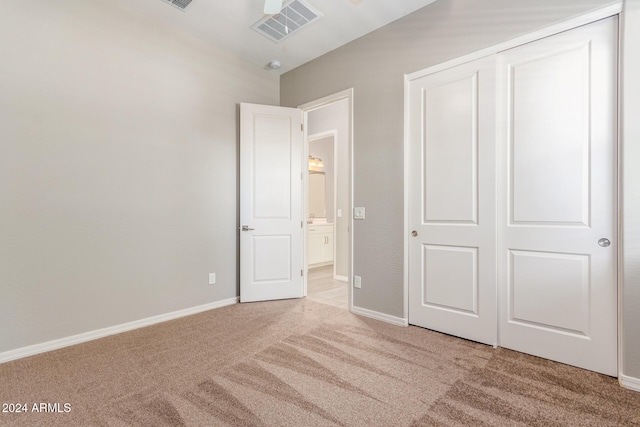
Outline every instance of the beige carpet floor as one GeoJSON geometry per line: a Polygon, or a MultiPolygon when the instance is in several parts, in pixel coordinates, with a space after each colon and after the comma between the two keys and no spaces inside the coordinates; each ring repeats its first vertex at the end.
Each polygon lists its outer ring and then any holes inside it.
{"type": "Polygon", "coordinates": [[[471,425],[476,426],[640,426],[640,394],[620,387],[614,378],[502,349],[493,348],[415,327],[398,327],[351,314],[345,310],[307,299],[245,304],[239,304],[0,365],[0,403],[28,404],[27,413],[0,413],[0,426],[433,426],[471,425]],[[48,403],[63,412],[33,412],[33,404],[48,403]]]}

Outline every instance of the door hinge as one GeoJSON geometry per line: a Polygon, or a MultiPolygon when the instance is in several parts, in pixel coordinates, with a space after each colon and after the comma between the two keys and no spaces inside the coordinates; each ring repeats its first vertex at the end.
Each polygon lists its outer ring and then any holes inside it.
{"type": "Polygon", "coordinates": [[[303,225],[303,221],[301,221],[301,228],[305,227],[303,225]]]}
{"type": "Polygon", "coordinates": [[[304,130],[304,126],[302,122],[301,124],[301,132],[305,131],[304,130]]]}
{"type": "Polygon", "coordinates": [[[303,270],[301,270],[301,277],[305,276],[303,274],[303,270]]]}

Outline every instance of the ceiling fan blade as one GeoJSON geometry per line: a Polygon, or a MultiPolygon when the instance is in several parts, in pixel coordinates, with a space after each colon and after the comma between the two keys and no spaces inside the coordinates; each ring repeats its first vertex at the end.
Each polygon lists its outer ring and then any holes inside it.
{"type": "Polygon", "coordinates": [[[264,13],[270,15],[272,15],[280,13],[283,4],[283,0],[265,0],[264,9],[264,13]]]}

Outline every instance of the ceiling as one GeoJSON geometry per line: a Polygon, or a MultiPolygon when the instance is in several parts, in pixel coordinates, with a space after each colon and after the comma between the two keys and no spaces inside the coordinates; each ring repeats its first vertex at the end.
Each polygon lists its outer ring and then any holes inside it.
{"type": "Polygon", "coordinates": [[[264,0],[193,0],[184,11],[161,0],[134,0],[126,3],[147,15],[174,26],[181,30],[265,68],[265,72],[281,74],[305,63],[431,3],[436,0],[304,0],[323,16],[278,43],[273,42],[251,28],[252,25],[265,16],[263,12],[264,0]],[[273,60],[281,61],[281,68],[277,70],[269,70],[267,64],[273,60]]]}

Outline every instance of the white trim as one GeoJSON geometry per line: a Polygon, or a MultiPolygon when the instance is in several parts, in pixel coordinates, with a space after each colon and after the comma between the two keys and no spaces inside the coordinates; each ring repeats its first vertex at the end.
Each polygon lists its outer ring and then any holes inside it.
{"type": "MultiPolygon", "coordinates": [[[[307,269],[309,269],[327,266],[332,265],[334,265],[334,261],[325,261],[327,262],[322,262],[314,264],[307,264],[307,269]]],[[[306,251],[305,252],[306,254],[306,251]]],[[[306,293],[305,294],[306,296],[306,293]]]]}
{"type": "Polygon", "coordinates": [[[355,314],[363,316],[377,320],[385,322],[398,326],[408,326],[408,320],[406,317],[404,318],[393,316],[367,309],[353,306],[350,311],[355,314]]]}
{"type": "MultiPolygon", "coordinates": [[[[623,219],[624,219],[622,206],[623,196],[623,159],[622,155],[623,143],[623,123],[622,119],[623,113],[623,48],[624,12],[621,12],[618,20],[617,61],[617,97],[616,112],[617,116],[616,151],[616,169],[617,173],[616,182],[616,209],[617,215],[615,219],[617,228],[617,283],[617,364],[618,376],[620,384],[624,387],[622,378],[624,377],[622,372],[624,364],[623,355],[624,355],[623,338],[623,313],[624,303],[623,299],[624,291],[624,240],[623,219]]],[[[640,391],[640,388],[635,389],[640,391]]]]}
{"type": "Polygon", "coordinates": [[[640,378],[636,378],[627,376],[620,374],[618,380],[619,380],[619,384],[623,387],[634,391],[640,392],[640,378]]]}
{"type": "Polygon", "coordinates": [[[439,71],[494,54],[537,40],[606,18],[621,13],[623,9],[623,1],[617,0],[615,2],[593,11],[549,26],[538,30],[492,46],[471,53],[409,74],[405,74],[405,87],[409,81],[417,79],[439,71]]]}
{"type": "Polygon", "coordinates": [[[307,141],[310,142],[320,139],[322,139],[333,136],[331,137],[337,138],[337,131],[336,129],[333,129],[329,130],[307,135],[307,141]]]}
{"type": "Polygon", "coordinates": [[[305,112],[309,112],[323,107],[334,102],[347,98],[352,99],[353,97],[353,88],[349,88],[341,91],[301,105],[297,107],[305,112]]]}
{"type": "Polygon", "coordinates": [[[0,353],[0,363],[3,363],[22,358],[78,344],[109,336],[160,323],[230,305],[238,303],[238,297],[234,297],[228,299],[172,312],[118,325],[54,340],[0,353]]]}
{"type": "Polygon", "coordinates": [[[344,282],[348,282],[349,280],[347,276],[334,275],[334,280],[342,281],[344,282]]]}
{"type": "MultiPolygon", "coordinates": [[[[334,130],[333,143],[333,221],[334,225],[333,230],[333,269],[332,273],[335,278],[337,272],[337,268],[338,240],[337,235],[338,215],[338,168],[339,170],[338,161],[338,129],[334,130]]],[[[347,228],[347,238],[349,234],[349,230],[347,228]]],[[[347,262],[349,262],[348,253],[347,255],[347,262]]],[[[349,146],[348,145],[347,151],[348,153],[349,146]]],[[[347,138],[349,137],[347,133],[347,138]]],[[[348,252],[349,248],[347,248],[348,252]]],[[[348,201],[348,194],[347,199],[348,201]]]]}
{"type": "Polygon", "coordinates": [[[410,244],[409,233],[409,226],[410,222],[409,215],[409,191],[410,169],[408,165],[410,164],[410,152],[409,128],[410,124],[409,115],[409,99],[410,83],[409,76],[405,74],[404,79],[404,113],[404,121],[403,125],[404,145],[404,184],[403,194],[404,200],[403,206],[404,212],[404,230],[403,243],[404,247],[403,272],[403,314],[408,320],[409,314],[409,248],[410,244]]]}
{"type": "MultiPolygon", "coordinates": [[[[348,99],[348,153],[349,157],[348,162],[349,167],[348,180],[349,201],[348,212],[352,212],[354,204],[353,192],[354,174],[353,149],[353,135],[354,131],[353,120],[354,92],[353,87],[298,106],[303,111],[304,145],[305,162],[308,155],[308,113],[315,110],[344,99],[348,99]]],[[[348,273],[347,282],[349,283],[348,302],[348,307],[350,311],[353,307],[353,289],[349,278],[353,276],[353,248],[354,244],[353,215],[350,214],[348,225],[349,238],[348,243],[348,273]]],[[[307,208],[306,189],[308,185],[306,173],[305,180],[303,184],[305,205],[304,211],[305,213],[307,208]]],[[[305,271],[304,278],[304,295],[307,296],[307,275],[305,271]]],[[[306,228],[305,226],[305,247],[307,241],[306,228]]],[[[306,266],[306,247],[305,249],[304,261],[306,266]]]]}

